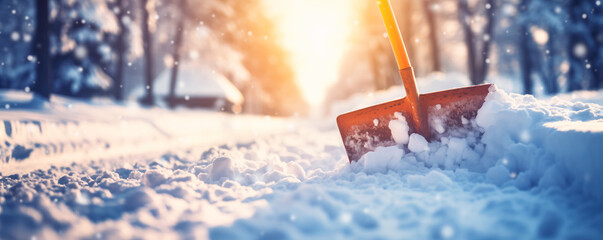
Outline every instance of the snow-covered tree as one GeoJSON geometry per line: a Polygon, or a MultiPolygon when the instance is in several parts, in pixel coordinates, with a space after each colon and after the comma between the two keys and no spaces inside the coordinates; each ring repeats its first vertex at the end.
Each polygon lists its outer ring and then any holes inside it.
{"type": "Polygon", "coordinates": [[[0,59],[0,86],[5,87],[33,90],[47,97],[52,92],[76,96],[89,96],[90,94],[103,93],[110,87],[111,81],[108,75],[112,49],[108,44],[108,40],[117,30],[114,17],[107,7],[107,2],[103,0],[83,0],[79,1],[57,0],[50,1],[12,1],[2,7],[7,14],[0,14],[4,18],[0,27],[0,39],[2,43],[4,53],[0,59]],[[44,61],[47,52],[50,56],[51,61],[44,61]],[[38,7],[47,8],[47,11],[37,11],[38,7]],[[43,78],[51,79],[52,85],[48,84],[43,78]],[[50,21],[45,21],[39,17],[44,18],[48,17],[50,21]],[[53,69],[50,72],[43,69],[53,69]]]}
{"type": "MultiPolygon", "coordinates": [[[[215,35],[216,32],[220,32],[220,26],[204,24],[219,15],[229,15],[233,9],[219,1],[213,0],[178,0],[161,2],[162,7],[157,10],[159,15],[162,16],[162,21],[158,22],[158,26],[164,34],[161,36],[167,36],[159,44],[169,46],[166,52],[160,52],[157,54],[164,54],[169,61],[166,65],[171,68],[170,84],[167,98],[168,105],[173,106],[176,94],[176,87],[179,71],[179,67],[182,62],[202,61],[204,65],[210,66],[211,68],[216,69],[223,74],[229,75],[231,69],[220,67],[220,64],[215,64],[220,56],[228,58],[228,51],[223,51],[226,43],[215,43],[219,40],[215,35]],[[199,52],[205,51],[206,55],[200,60],[199,52]],[[209,48],[216,50],[215,52],[208,53],[209,48]],[[203,36],[198,36],[209,32],[213,33],[203,36]]],[[[235,66],[240,65],[240,61],[235,57],[227,60],[228,64],[235,66]]],[[[230,79],[236,81],[241,79],[230,79]]]]}
{"type": "Polygon", "coordinates": [[[495,0],[489,0],[473,1],[473,6],[471,6],[469,0],[458,0],[458,11],[460,23],[464,33],[464,38],[467,51],[467,57],[468,75],[473,85],[484,83],[488,72],[490,61],[490,52],[493,32],[496,19],[496,13],[497,5],[495,0]]]}
{"type": "Polygon", "coordinates": [[[0,6],[0,88],[7,88],[25,89],[33,84],[35,76],[35,58],[30,51],[34,40],[36,22],[36,13],[35,2],[16,0],[5,0],[0,6]]]}
{"type": "Polygon", "coordinates": [[[519,66],[524,89],[524,93],[533,94],[533,76],[537,76],[541,81],[545,94],[554,94],[560,91],[558,82],[563,73],[560,68],[564,61],[563,52],[563,46],[564,44],[562,36],[564,29],[564,25],[563,20],[566,16],[562,10],[560,1],[539,1],[521,0],[518,6],[520,15],[518,19],[519,29],[518,48],[519,62],[519,66]]]}
{"type": "Polygon", "coordinates": [[[494,36],[499,51],[497,65],[499,70],[506,73],[515,72],[519,75],[524,93],[530,94],[534,93],[555,94],[564,90],[570,91],[587,88],[598,89],[599,69],[601,65],[599,57],[601,53],[601,43],[603,37],[600,33],[602,19],[600,13],[601,7],[597,6],[597,2],[550,0],[523,0],[519,1],[501,1],[501,11],[499,24],[494,36]],[[535,86],[542,86],[537,90],[535,86]]]}
{"type": "Polygon", "coordinates": [[[106,94],[111,86],[111,79],[108,75],[112,60],[112,49],[108,40],[117,33],[118,28],[115,16],[107,7],[107,2],[103,0],[83,0],[79,1],[57,0],[52,4],[51,33],[52,74],[54,85],[54,93],[85,97],[96,94],[106,94]]]}
{"type": "Polygon", "coordinates": [[[581,89],[598,89],[601,85],[602,77],[601,70],[603,70],[603,7],[600,0],[592,1],[571,0],[566,2],[565,7],[568,11],[569,16],[566,31],[566,35],[568,38],[568,55],[570,64],[568,76],[568,90],[571,91],[581,89]]]}

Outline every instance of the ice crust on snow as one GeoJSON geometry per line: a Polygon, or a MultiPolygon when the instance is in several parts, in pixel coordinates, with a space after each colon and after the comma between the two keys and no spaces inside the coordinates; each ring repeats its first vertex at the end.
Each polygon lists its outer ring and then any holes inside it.
{"type": "Polygon", "coordinates": [[[311,127],[295,126],[292,131],[224,145],[171,152],[148,158],[85,162],[0,176],[0,237],[12,239],[124,239],[137,238],[160,239],[192,238],[229,239],[361,239],[374,238],[397,239],[401,236],[412,239],[600,239],[603,199],[601,170],[603,132],[600,127],[603,111],[600,105],[553,100],[541,101],[529,96],[509,94],[499,90],[488,96],[476,119],[466,123],[476,127],[463,137],[446,136],[428,143],[418,135],[405,136],[409,141],[368,153],[357,162],[349,164],[335,127],[312,122],[311,127]]]}

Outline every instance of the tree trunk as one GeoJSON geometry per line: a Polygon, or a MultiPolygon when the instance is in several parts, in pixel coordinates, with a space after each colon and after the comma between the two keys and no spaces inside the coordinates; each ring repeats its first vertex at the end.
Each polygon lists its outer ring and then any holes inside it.
{"type": "MultiPolygon", "coordinates": [[[[603,79],[603,74],[601,74],[601,72],[603,69],[598,68],[596,61],[592,61],[594,62],[591,62],[591,65],[593,77],[590,87],[591,90],[597,90],[601,87],[600,84],[603,79]]],[[[593,59],[594,60],[598,58],[593,59]]]]}
{"type": "Polygon", "coordinates": [[[487,0],[485,3],[491,7],[485,9],[486,13],[487,21],[483,34],[487,35],[489,37],[482,41],[482,48],[481,46],[482,53],[482,57],[477,64],[481,67],[477,69],[477,76],[476,80],[474,84],[482,84],[484,83],[488,73],[490,62],[489,57],[493,35],[494,26],[495,20],[495,10],[496,6],[495,5],[494,0],[487,0]]]}
{"type": "Polygon", "coordinates": [[[377,55],[379,54],[371,54],[370,59],[370,65],[373,77],[373,86],[375,90],[383,90],[381,82],[382,81],[380,71],[380,66],[378,57],[377,55]]]}
{"type": "Polygon", "coordinates": [[[150,15],[148,7],[148,0],[142,0],[142,30],[142,37],[144,56],[144,62],[145,96],[141,99],[141,103],[145,105],[150,106],[154,104],[153,87],[153,51],[152,38],[151,33],[149,27],[150,15]]]}
{"type": "Polygon", "coordinates": [[[601,79],[601,74],[599,70],[597,65],[599,57],[599,50],[601,46],[596,39],[597,37],[597,33],[591,31],[591,34],[594,41],[593,42],[593,47],[590,48],[594,50],[589,51],[588,55],[587,56],[588,64],[590,64],[590,68],[586,70],[590,73],[591,76],[590,81],[588,85],[588,89],[591,90],[598,90],[599,88],[599,82],[601,79]]]}
{"type": "Polygon", "coordinates": [[[117,58],[117,62],[115,79],[113,88],[114,92],[114,96],[117,101],[123,101],[123,95],[124,73],[124,66],[126,54],[126,45],[125,41],[126,35],[126,27],[122,20],[126,12],[124,7],[123,0],[117,0],[116,4],[119,9],[117,16],[117,20],[119,25],[119,33],[117,37],[116,51],[118,55],[117,58]]]}
{"type": "MultiPolygon", "coordinates": [[[[584,60],[574,54],[574,48],[578,43],[582,44],[586,43],[584,34],[578,31],[576,27],[568,29],[567,37],[568,37],[567,45],[568,59],[570,65],[568,73],[567,86],[567,91],[570,92],[582,89],[582,83],[584,76],[584,60]]],[[[568,10],[569,14],[569,22],[570,26],[574,26],[574,24],[583,24],[580,14],[568,10]]],[[[567,2],[566,9],[576,9],[581,4],[581,0],[571,0],[567,2]]]]}
{"type": "Polygon", "coordinates": [[[464,38],[467,49],[467,60],[468,74],[472,84],[474,85],[478,84],[477,76],[476,71],[476,61],[475,36],[471,28],[470,23],[467,18],[470,17],[470,13],[468,4],[466,0],[459,0],[459,14],[460,22],[464,32],[464,38]]]}
{"type": "Polygon", "coordinates": [[[36,0],[36,16],[35,43],[33,48],[33,52],[37,59],[36,72],[36,80],[33,87],[33,91],[37,93],[48,101],[52,90],[52,85],[50,73],[50,55],[49,32],[49,0],[36,0]]]}
{"type": "MultiPolygon", "coordinates": [[[[602,53],[601,49],[603,49],[603,39],[599,38],[603,35],[603,23],[599,21],[591,23],[595,26],[591,26],[591,34],[595,39],[596,51],[593,51],[593,57],[591,63],[590,61],[592,72],[594,76],[593,80],[591,84],[591,90],[597,90],[601,88],[601,81],[603,81],[603,73],[602,75],[603,67],[603,62],[601,53],[602,53]]],[[[603,10],[600,6],[593,9],[592,19],[603,19],[603,10]]]]}
{"type": "Polygon", "coordinates": [[[555,65],[554,58],[557,54],[557,50],[555,47],[554,41],[556,40],[557,33],[549,30],[549,36],[550,36],[546,45],[549,52],[546,59],[547,63],[548,74],[542,79],[546,79],[547,94],[551,95],[559,92],[558,75],[559,69],[558,71],[558,66],[555,65]]]}
{"type": "Polygon", "coordinates": [[[170,81],[170,85],[168,99],[167,101],[170,108],[174,108],[175,98],[175,91],[178,74],[179,69],[180,55],[180,49],[182,44],[183,28],[183,20],[184,19],[180,18],[177,25],[174,44],[173,57],[174,62],[172,67],[170,81]]]}
{"type": "Polygon", "coordinates": [[[430,7],[431,0],[423,0],[425,14],[429,28],[430,32],[430,40],[432,60],[433,71],[442,71],[441,64],[440,55],[440,51],[438,41],[438,33],[436,25],[436,17],[430,7]]]}
{"type": "Polygon", "coordinates": [[[530,35],[526,26],[523,23],[519,30],[521,34],[518,40],[519,50],[519,57],[520,57],[519,61],[521,77],[523,85],[524,94],[533,94],[533,83],[531,79],[532,63],[531,63],[529,46],[528,44],[530,40],[530,35]]]}

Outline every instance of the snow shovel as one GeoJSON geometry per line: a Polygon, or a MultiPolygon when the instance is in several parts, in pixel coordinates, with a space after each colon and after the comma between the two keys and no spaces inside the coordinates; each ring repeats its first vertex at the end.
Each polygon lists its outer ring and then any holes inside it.
{"type": "Polygon", "coordinates": [[[337,118],[338,127],[350,162],[357,161],[366,153],[374,150],[379,147],[384,147],[398,145],[393,136],[389,126],[390,121],[404,117],[409,127],[408,134],[416,133],[421,135],[429,141],[442,134],[450,133],[469,124],[471,119],[475,118],[479,109],[483,104],[492,84],[488,84],[454,89],[424,94],[419,95],[415,80],[415,76],[412,68],[394,15],[389,0],[376,0],[389,37],[406,94],[404,98],[369,107],[340,115],[337,118]]]}

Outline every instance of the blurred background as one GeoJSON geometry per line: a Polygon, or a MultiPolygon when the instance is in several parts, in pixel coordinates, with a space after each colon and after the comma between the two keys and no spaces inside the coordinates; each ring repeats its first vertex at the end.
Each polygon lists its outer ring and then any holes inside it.
{"type": "MultiPolygon", "coordinates": [[[[0,87],[38,93],[48,99],[53,93],[86,99],[101,97],[113,99],[118,102],[138,102],[146,106],[208,108],[229,112],[289,116],[324,110],[331,103],[358,94],[364,94],[401,84],[393,55],[374,0],[369,0],[128,0],[1,0],[0,8],[0,87]]],[[[586,89],[599,89],[603,77],[599,70],[603,68],[603,12],[600,0],[391,0],[416,73],[420,77],[439,72],[464,74],[472,85],[492,81],[507,91],[543,96],[586,89]]]]}

